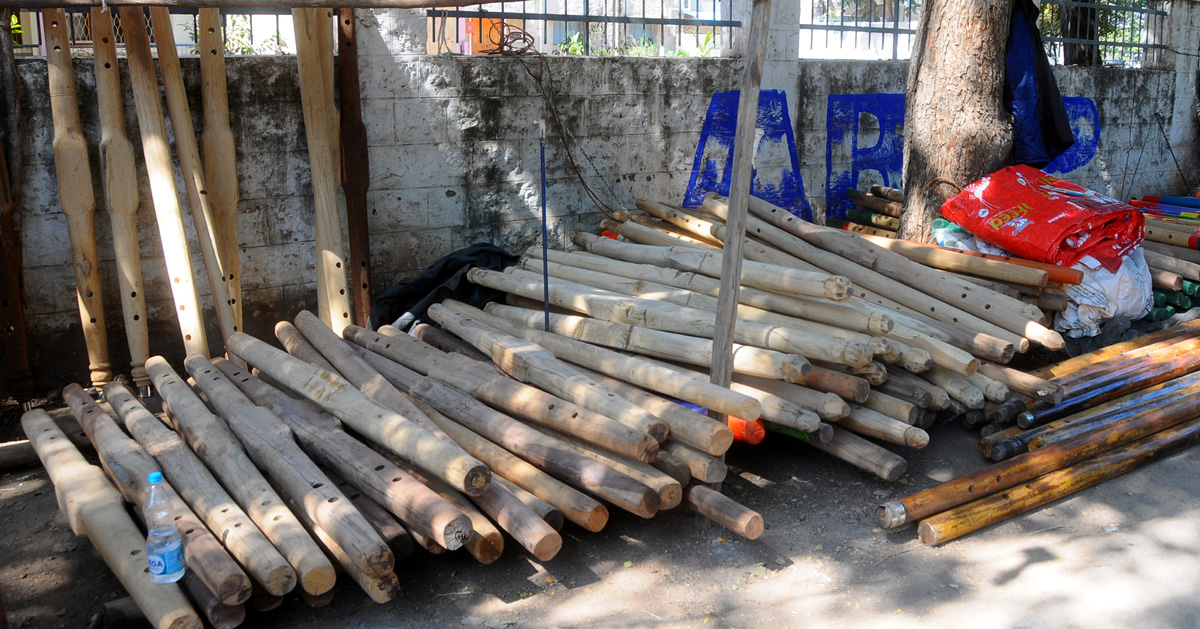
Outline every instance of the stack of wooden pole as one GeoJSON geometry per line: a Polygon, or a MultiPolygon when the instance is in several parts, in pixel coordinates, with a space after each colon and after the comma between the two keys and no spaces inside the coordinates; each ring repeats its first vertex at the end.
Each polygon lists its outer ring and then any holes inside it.
{"type": "Polygon", "coordinates": [[[992,444],[992,457],[998,464],[878,507],[880,525],[891,529],[918,520],[918,537],[927,544],[940,544],[1030,510],[1122,474],[1155,459],[1200,441],[1200,360],[1196,359],[1200,326],[1190,324],[1107,348],[1042,370],[1042,375],[1055,377],[1068,388],[1068,396],[1054,407],[1035,407],[1020,416],[1036,428],[1022,432],[1012,431],[992,444]],[[1037,412],[1058,408],[1057,414],[1037,412]]]}
{"type": "Polygon", "coordinates": [[[1155,300],[1154,308],[1146,318],[1153,320],[1167,319],[1177,313],[1189,310],[1200,300],[1200,251],[1196,250],[1196,231],[1200,226],[1200,220],[1189,216],[1148,215],[1146,217],[1146,235],[1142,245],[1146,261],[1150,268],[1155,300]]]}

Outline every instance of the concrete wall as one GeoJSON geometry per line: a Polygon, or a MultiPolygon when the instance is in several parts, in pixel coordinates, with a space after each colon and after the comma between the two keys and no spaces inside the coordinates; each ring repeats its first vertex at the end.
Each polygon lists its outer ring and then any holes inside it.
{"type": "MultiPolygon", "coordinates": [[[[711,130],[710,103],[715,93],[737,89],[743,64],[738,59],[549,58],[543,68],[535,59],[425,55],[426,26],[421,12],[359,11],[361,84],[371,163],[370,220],[374,284],[378,290],[410,277],[444,254],[474,242],[491,241],[516,252],[536,242],[540,232],[538,135],[545,124],[551,244],[562,244],[573,227],[593,228],[604,215],[584,192],[566,159],[541,89],[552,93],[581,173],[599,198],[613,208],[630,207],[636,196],[681,201],[698,169],[723,168],[721,151],[705,151],[700,138],[711,130]]],[[[315,303],[311,188],[294,58],[253,57],[228,60],[230,103],[238,150],[242,202],[239,217],[247,331],[269,339],[274,322],[315,303]]],[[[758,178],[773,181],[794,167],[808,206],[820,217],[829,199],[838,199],[846,177],[859,186],[898,178],[903,114],[904,62],[798,61],[786,33],[773,31],[764,88],[778,90],[787,101],[788,130],[760,152],[758,178]]],[[[1090,98],[1095,114],[1079,101],[1078,136],[1093,138],[1091,153],[1077,156],[1066,178],[1120,197],[1182,190],[1182,182],[1158,126],[1157,112],[1185,170],[1196,140],[1186,129],[1195,87],[1176,99],[1181,80],[1174,71],[1057,69],[1064,96],[1090,98]]],[[[19,64],[24,111],[23,168],[15,175],[25,264],[26,310],[35,372],[43,388],[86,377],[86,356],[75,303],[65,224],[59,209],[51,147],[52,132],[44,61],[32,60],[19,64]]],[[[139,222],[153,352],[182,358],[143,167],[139,169],[142,209],[139,222]]],[[[128,361],[113,272],[111,238],[97,179],[97,226],[113,365],[121,373],[128,361]]],[[[76,65],[85,135],[95,143],[99,136],[91,62],[81,58],[76,65]]],[[[184,71],[198,115],[198,68],[194,59],[184,59],[184,71]]],[[[140,148],[131,95],[126,95],[126,116],[131,138],[140,148]]],[[[202,302],[210,301],[205,274],[196,273],[202,302]]],[[[210,338],[219,338],[214,317],[208,316],[210,338]]],[[[193,264],[201,266],[193,235],[193,264]]]]}

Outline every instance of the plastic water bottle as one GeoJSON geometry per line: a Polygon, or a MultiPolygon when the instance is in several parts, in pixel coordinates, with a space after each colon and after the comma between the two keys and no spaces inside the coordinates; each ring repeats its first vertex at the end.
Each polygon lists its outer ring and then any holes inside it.
{"type": "Polygon", "coordinates": [[[149,493],[144,512],[147,529],[147,559],[151,580],[156,583],[172,583],[181,579],[185,571],[182,541],[177,531],[169,505],[163,492],[161,472],[153,472],[148,475],[149,493]]]}

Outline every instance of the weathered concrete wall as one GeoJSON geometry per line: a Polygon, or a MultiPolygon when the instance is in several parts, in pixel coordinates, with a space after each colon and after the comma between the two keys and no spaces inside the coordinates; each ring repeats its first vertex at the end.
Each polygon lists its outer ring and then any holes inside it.
{"type": "MultiPolygon", "coordinates": [[[[743,64],[737,59],[550,58],[543,67],[534,59],[425,55],[425,23],[419,12],[367,11],[359,13],[361,84],[371,163],[370,221],[374,285],[379,289],[410,277],[442,255],[473,242],[490,241],[515,251],[535,243],[539,233],[539,135],[544,123],[551,242],[562,244],[573,227],[593,228],[604,215],[584,192],[566,159],[541,89],[550,94],[571,140],[578,169],[599,198],[611,207],[629,207],[637,196],[681,201],[689,183],[713,93],[738,89],[743,64]]],[[[241,195],[240,228],[247,331],[270,339],[273,323],[315,303],[311,188],[294,58],[232,58],[228,65],[231,110],[238,143],[241,195]]],[[[808,203],[818,217],[844,184],[839,178],[857,172],[859,187],[882,180],[879,170],[899,173],[902,138],[905,62],[789,61],[778,51],[771,56],[764,87],[786,94],[796,161],[808,203]]],[[[86,376],[86,355],[78,320],[65,224],[59,209],[50,141],[52,136],[44,63],[33,59],[20,64],[24,111],[23,169],[16,175],[31,349],[40,385],[49,387],[86,376]]],[[[1174,146],[1181,142],[1175,72],[1056,69],[1064,96],[1089,98],[1096,112],[1091,123],[1081,102],[1080,135],[1095,139],[1064,176],[1095,189],[1123,196],[1181,189],[1182,183],[1158,127],[1157,112],[1174,146]]],[[[139,169],[142,208],[139,222],[153,352],[181,359],[182,347],[173,315],[144,168],[139,169]]],[[[112,260],[111,237],[97,179],[97,227],[113,363],[119,373],[127,360],[112,260]]],[[[95,144],[99,135],[90,59],[76,62],[85,135],[95,144]]],[[[197,62],[185,58],[184,69],[200,129],[197,62]]],[[[776,144],[759,162],[759,170],[791,166],[776,144]]],[[[139,142],[131,95],[126,95],[126,118],[132,141],[139,142]]],[[[196,274],[202,302],[209,301],[206,277],[196,274]]],[[[219,338],[214,317],[208,316],[210,337],[219,338]]],[[[198,271],[201,263],[192,238],[192,260],[198,271]]],[[[1186,170],[1187,156],[1175,149],[1186,170]]]]}

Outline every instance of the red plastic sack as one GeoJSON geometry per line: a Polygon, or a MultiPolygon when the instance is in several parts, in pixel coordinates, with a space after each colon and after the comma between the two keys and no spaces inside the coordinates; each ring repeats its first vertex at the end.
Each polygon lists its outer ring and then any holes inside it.
{"type": "Polygon", "coordinates": [[[1119,268],[1123,257],[1143,240],[1144,234],[1144,217],[1136,208],[1053,176],[1030,166],[1019,165],[1005,168],[967,186],[962,192],[947,200],[940,213],[984,241],[1002,247],[1019,257],[1070,267],[1089,254],[1112,273],[1119,268]]]}

